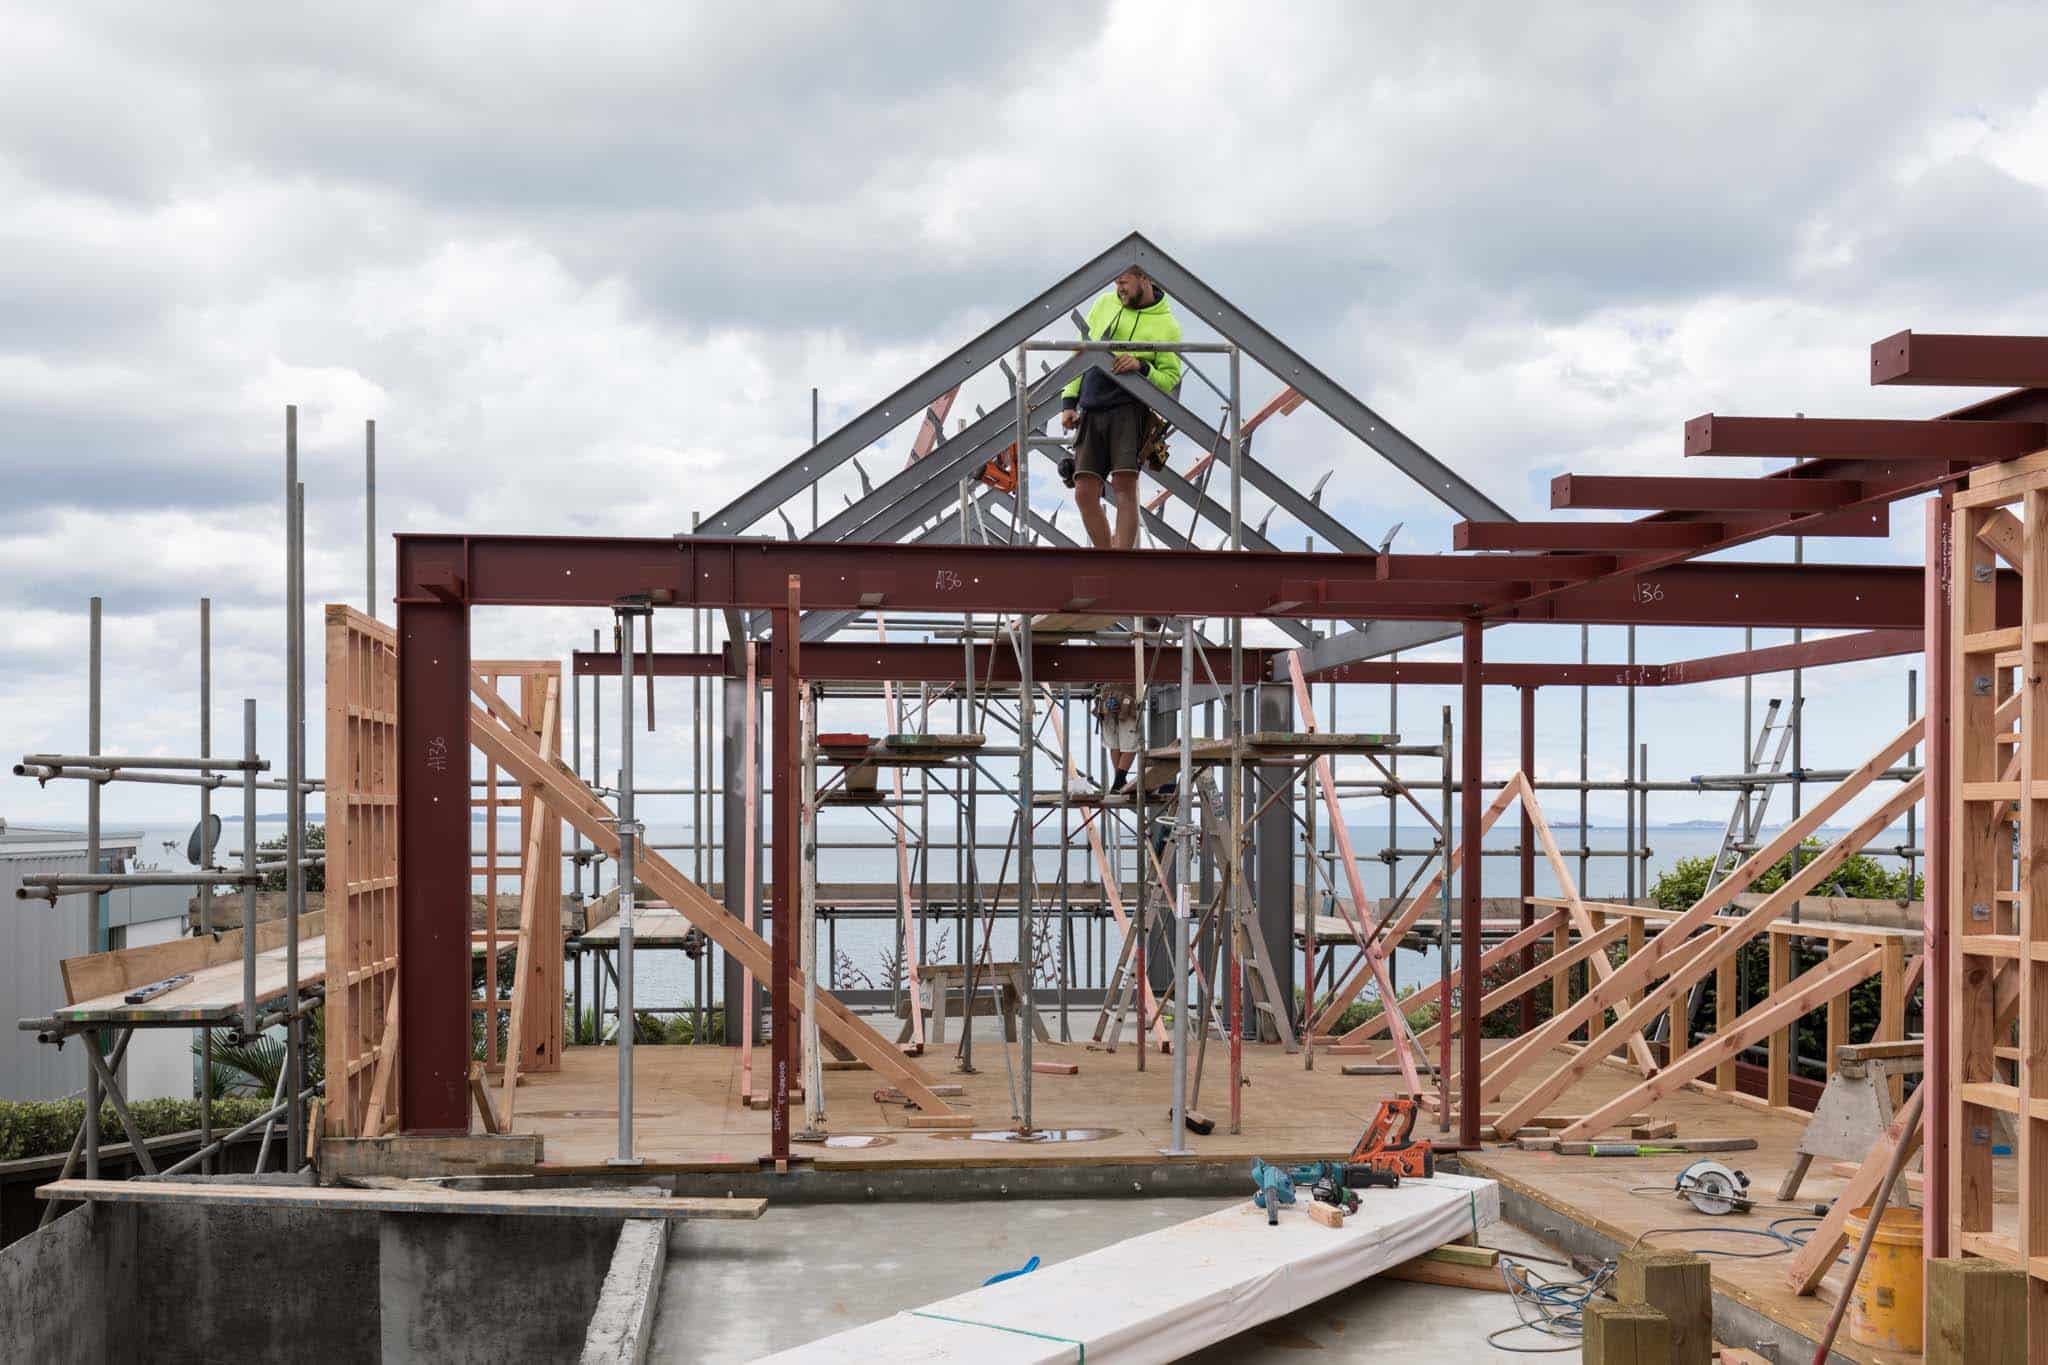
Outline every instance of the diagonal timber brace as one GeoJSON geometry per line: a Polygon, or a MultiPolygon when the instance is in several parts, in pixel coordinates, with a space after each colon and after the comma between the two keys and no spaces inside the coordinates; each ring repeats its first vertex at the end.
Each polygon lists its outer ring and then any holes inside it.
{"type": "MultiPolygon", "coordinates": [[[[619,850],[614,814],[580,778],[559,764],[542,758],[528,741],[503,725],[487,707],[472,707],[470,730],[472,743],[522,783],[534,788],[539,798],[607,855],[617,857],[619,850]]],[[[770,945],[652,849],[636,850],[636,869],[641,880],[761,980],[772,980],[770,945]]],[[[816,996],[820,1027],[879,1075],[887,1075],[919,1109],[934,1116],[954,1112],[932,1089],[927,1075],[832,995],[821,991],[816,996]]],[[[777,1020],[777,1029],[795,1027],[795,1020],[777,1020]]],[[[802,985],[800,973],[792,972],[794,988],[802,985]]]]}

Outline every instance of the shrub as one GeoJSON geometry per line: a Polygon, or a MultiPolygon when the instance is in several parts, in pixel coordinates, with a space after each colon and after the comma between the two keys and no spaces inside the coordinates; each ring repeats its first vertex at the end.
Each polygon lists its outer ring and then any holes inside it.
{"type": "MultiPolygon", "coordinates": [[[[66,1153],[77,1134],[84,1115],[83,1101],[75,1099],[56,1101],[0,1101],[0,1161],[13,1160],[66,1153]]],[[[128,1109],[140,1132],[149,1138],[196,1130],[200,1125],[200,1103],[195,1099],[166,1098],[132,1101],[128,1109]]],[[[222,1132],[241,1126],[266,1112],[270,1106],[267,1096],[261,1100],[250,1098],[216,1098],[212,1110],[215,1129],[222,1132]]],[[[99,1130],[103,1143],[126,1142],[127,1134],[111,1104],[101,1105],[99,1130]]]]}
{"type": "MultiPolygon", "coordinates": [[[[1924,894],[1924,879],[1903,869],[1893,871],[1869,856],[1857,853],[1823,879],[1808,894],[1817,897],[1911,900],[1924,894]]],[[[1704,896],[1712,863],[1710,856],[1681,859],[1650,888],[1650,899],[1666,910],[1688,910],[1704,896]]],[[[1766,993],[1769,976],[1768,948],[1761,937],[1738,950],[1735,960],[1741,1005],[1751,1006],[1766,993]]],[[[1848,991],[1850,1041],[1867,1041],[1874,1035],[1881,1013],[1880,981],[1872,978],[1848,991]]],[[[1820,1059],[1825,1052],[1825,1012],[1817,1010],[1804,1015],[1797,1025],[1795,1055],[1820,1059]]],[[[1788,854],[1754,880],[1746,891],[1763,895],[1782,887],[1792,875],[1792,857],[1788,854]]],[[[1717,977],[1708,975],[1696,1025],[1710,1028],[1716,1009],[1717,977]]],[[[1812,967],[1824,955],[1816,945],[1800,943],[1791,965],[1794,974],[1812,967]]],[[[1823,846],[1811,838],[1803,844],[1804,863],[1823,846]]],[[[1915,1010],[1909,1009],[1906,1024],[1909,1036],[1915,1025],[1915,1010]]],[[[1821,1074],[1816,1069],[1794,1067],[1795,1073],[1821,1074]]]]}
{"type": "MultiPolygon", "coordinates": [[[[309,824],[304,827],[304,849],[309,853],[325,852],[325,829],[323,824],[309,824]]],[[[315,865],[305,868],[305,884],[307,892],[324,892],[324,866],[315,865]]],[[[286,890],[286,874],[283,868],[265,874],[260,888],[265,891],[280,892],[286,890]]],[[[260,851],[281,857],[286,849],[287,835],[281,834],[273,838],[259,842],[258,847],[260,851]]]]}
{"type": "MultiPolygon", "coordinates": [[[[1868,855],[1856,854],[1819,882],[1809,894],[1818,897],[1833,896],[1854,898],[1911,900],[1921,896],[1925,879],[1908,875],[1904,869],[1893,872],[1868,855]]],[[[1664,910],[1689,910],[1705,894],[1713,859],[1707,856],[1681,858],[1650,887],[1650,898],[1664,910]]],[[[1764,895],[1783,886],[1792,875],[1792,855],[1787,855],[1755,879],[1746,891],[1764,895]]],[[[1808,839],[1802,847],[1802,865],[1823,848],[1817,839],[1808,839]]]]}

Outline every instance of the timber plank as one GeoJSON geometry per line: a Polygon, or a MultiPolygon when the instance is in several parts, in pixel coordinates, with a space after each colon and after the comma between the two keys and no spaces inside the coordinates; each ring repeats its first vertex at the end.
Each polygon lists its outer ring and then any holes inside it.
{"type": "Polygon", "coordinates": [[[42,1199],[120,1203],[157,1203],[208,1206],[288,1208],[356,1213],[439,1213],[557,1217],[632,1217],[681,1221],[758,1219],[766,1208],[765,1198],[680,1198],[667,1196],[570,1190],[488,1193],[420,1188],[409,1190],[247,1184],[220,1182],[197,1183],[71,1179],[44,1184],[35,1191],[42,1199]]]}

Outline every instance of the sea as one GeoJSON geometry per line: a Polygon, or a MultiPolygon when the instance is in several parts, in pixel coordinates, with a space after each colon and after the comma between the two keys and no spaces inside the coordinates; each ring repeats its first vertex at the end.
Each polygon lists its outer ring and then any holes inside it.
{"type": "MultiPolygon", "coordinates": [[[[893,834],[865,812],[828,811],[821,835],[819,882],[893,882],[896,872],[893,834]]],[[[885,983],[899,928],[889,921],[864,917],[820,925],[821,956],[831,963],[827,984],[858,986],[885,983]]],[[[685,1010],[696,1004],[692,965],[680,951],[636,952],[636,1002],[641,1008],[685,1010]]],[[[1379,899],[1402,891],[1422,860],[1414,856],[1381,858],[1389,844],[1387,823],[1364,820],[1348,827],[1368,894],[1379,899]]],[[[1704,821],[1647,828],[1647,876],[1638,880],[1638,893],[1685,857],[1711,857],[1721,844],[1722,825],[1704,821]]],[[[126,825],[146,832],[138,857],[162,870],[190,870],[185,855],[191,825],[126,825]]],[[[979,826],[977,870],[984,887],[1015,877],[1003,854],[1012,831],[1007,824],[979,826]]],[[[1594,899],[1621,899],[1626,891],[1626,859],[1594,855],[1585,866],[1581,892],[1594,899]]],[[[645,838],[668,858],[687,875],[693,871],[692,830],[687,821],[648,824],[645,838]]],[[[1077,989],[1099,984],[1101,962],[1113,962],[1118,944],[1076,927],[1077,989]]],[[[1435,948],[1397,950],[1393,964],[1395,980],[1402,989],[1438,980],[1441,958],[1435,948]]],[[[1482,894],[1513,897],[1519,890],[1519,859],[1494,856],[1483,860],[1482,894]]],[[[1059,874],[1058,841],[1042,829],[1037,860],[1040,885],[1055,897],[1059,874]]],[[[1903,867],[1904,858],[1877,850],[1913,846],[1903,823],[1879,836],[1868,851],[1889,868],[1903,867]]],[[[1093,877],[1093,861],[1084,835],[1070,842],[1068,878],[1077,889],[1093,877]]],[[[1573,877],[1581,878],[1579,826],[1560,822],[1551,827],[1573,877]]],[[[934,917],[927,942],[933,958],[954,961],[959,946],[949,923],[934,917]]],[[[990,928],[996,960],[1016,958],[1015,915],[1005,913],[990,928]]],[[[1591,849],[1618,851],[1627,846],[1625,828],[1594,824],[1585,829],[1591,849]]],[[[1487,834],[1487,849],[1513,850],[1519,835],[1512,811],[1487,834]]],[[[1434,836],[1428,827],[1401,825],[1394,831],[1394,849],[1428,848],[1434,836]]],[[[950,846],[934,848],[931,881],[951,883],[956,856],[950,846]]],[[[1555,895],[1561,888],[1538,849],[1535,878],[1537,895],[1555,895]]],[[[239,821],[224,821],[219,848],[240,847],[239,821]]],[[[258,839],[277,838],[283,828],[281,817],[258,819],[258,839]]],[[[933,819],[934,845],[951,843],[952,821],[933,819]]],[[[500,825],[500,849],[516,847],[513,821],[500,825]]],[[[584,957],[586,1000],[593,989],[594,960],[584,957]]],[[[486,842],[480,820],[473,830],[472,847],[481,852],[486,842]]],[[[1353,950],[1337,950],[1336,966],[1341,972],[1353,950]]],[[[613,886],[612,866],[604,864],[604,886],[613,886]]],[[[563,888],[574,885],[565,865],[563,888]]]]}

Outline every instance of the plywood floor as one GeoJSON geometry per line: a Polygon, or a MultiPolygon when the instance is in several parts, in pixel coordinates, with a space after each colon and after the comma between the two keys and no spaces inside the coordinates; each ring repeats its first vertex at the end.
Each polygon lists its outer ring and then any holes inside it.
{"type": "MultiPolygon", "coordinates": [[[[797,1151],[821,1168],[1027,1164],[1111,1164],[1155,1160],[1167,1141],[1172,1071],[1155,1051],[1141,1074],[1130,1045],[1111,1055],[1076,1044],[1039,1044],[1038,1060],[1078,1062],[1078,1076],[1034,1076],[1034,1116],[1039,1127],[1109,1128],[1110,1135],[1086,1142],[1032,1146],[960,1139],[906,1129],[903,1106],[877,1103],[872,1092],[885,1082],[868,1071],[828,1071],[825,1098],[833,1135],[886,1137],[887,1145],[845,1149],[799,1145],[797,1151]]],[[[1464,1156],[1467,1170],[1490,1177],[1624,1244],[1641,1238],[1672,1248],[1770,1249],[1765,1240],[1716,1230],[1759,1227],[1792,1210],[1767,1207],[1748,1215],[1704,1216],[1670,1194],[1676,1176],[1694,1157],[1595,1158],[1554,1156],[1492,1145],[1464,1156]]],[[[1225,1053],[1212,1042],[1200,1108],[1219,1120],[1215,1134],[1187,1138],[1198,1158],[1315,1158],[1343,1155],[1383,1098],[1397,1090],[1399,1077],[1345,1077],[1338,1057],[1320,1057],[1313,1073],[1277,1047],[1246,1047],[1243,1132],[1226,1133],[1225,1053]]],[[[741,1106],[738,1049],[671,1046],[636,1050],[636,1144],[649,1172],[754,1168],[768,1147],[768,1114],[741,1106]]],[[[547,1170],[599,1169],[616,1147],[616,1049],[567,1048],[561,1072],[522,1078],[515,1128],[544,1134],[547,1170]]],[[[1693,1092],[1681,1092],[1654,1105],[1656,1118],[1677,1120],[1682,1137],[1755,1137],[1758,1149],[1715,1157],[1749,1174],[1755,1196],[1768,1200],[1791,1161],[1804,1119],[1693,1092]]],[[[1755,1259],[1714,1257],[1717,1288],[1767,1316],[1814,1336],[1823,1328],[1832,1300],[1832,1281],[1818,1297],[1796,1298],[1783,1285],[1787,1255],[1755,1259]]],[[[932,1079],[964,1085],[963,1104],[986,1131],[1009,1127],[1011,1111],[1001,1051],[993,1041],[976,1040],[976,1075],[959,1075],[951,1050],[922,1060],[932,1079]]],[[[1559,1113],[1581,1112],[1634,1084],[1634,1072],[1597,1067],[1552,1108],[1559,1113]]],[[[1825,1201],[1844,1183],[1817,1165],[1801,1190],[1802,1198],[1825,1201]]],[[[1848,1358],[1892,1365],[1919,1358],[1849,1345],[1845,1328],[1839,1350],[1848,1358]]],[[[767,1052],[756,1051],[757,1082],[767,1075],[767,1052]]],[[[1433,1133],[1434,1119],[1425,1117],[1417,1133],[1433,1133]]]]}

